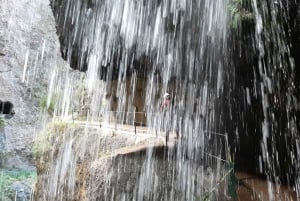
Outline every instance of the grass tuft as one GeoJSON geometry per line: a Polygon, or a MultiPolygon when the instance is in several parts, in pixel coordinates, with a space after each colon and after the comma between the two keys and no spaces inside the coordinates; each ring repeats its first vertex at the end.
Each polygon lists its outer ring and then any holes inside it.
{"type": "Polygon", "coordinates": [[[42,96],[40,102],[40,107],[42,111],[46,111],[50,114],[49,115],[53,116],[53,115],[55,108],[55,98],[53,97],[51,98],[49,106],[47,104],[48,100],[48,96],[42,96]]]}

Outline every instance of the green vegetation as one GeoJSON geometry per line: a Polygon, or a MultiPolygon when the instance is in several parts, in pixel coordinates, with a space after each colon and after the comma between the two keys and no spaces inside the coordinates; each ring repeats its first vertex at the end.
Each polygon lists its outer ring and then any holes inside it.
{"type": "Polygon", "coordinates": [[[10,187],[12,184],[18,181],[23,182],[30,183],[34,183],[37,177],[36,172],[32,170],[33,171],[25,170],[0,170],[0,197],[4,196],[3,195],[8,197],[12,197],[14,196],[14,192],[11,192],[10,187]]]}
{"type": "Polygon", "coordinates": [[[66,129],[72,127],[73,127],[74,124],[72,124],[64,122],[51,122],[53,123],[49,123],[45,131],[46,132],[46,136],[51,137],[53,137],[53,135],[56,135],[65,133],[66,129]]]}
{"type": "Polygon", "coordinates": [[[48,125],[42,132],[38,134],[38,137],[35,142],[32,149],[33,155],[35,159],[39,159],[41,156],[41,154],[49,150],[51,150],[53,142],[53,138],[58,137],[63,134],[70,125],[70,124],[63,122],[51,122],[53,123],[49,123],[48,125]]]}
{"type": "Polygon", "coordinates": [[[55,141],[56,143],[58,139],[64,135],[68,129],[72,129],[76,128],[76,125],[71,123],[61,122],[51,122],[53,123],[49,123],[47,127],[40,133],[39,133],[37,138],[34,144],[32,149],[33,155],[36,161],[38,161],[42,156],[45,153],[52,150],[55,145],[55,141]]]}
{"type": "Polygon", "coordinates": [[[228,194],[231,198],[232,200],[236,200],[237,196],[236,192],[237,186],[237,179],[235,175],[234,163],[230,162],[232,163],[229,163],[229,169],[230,171],[228,175],[228,176],[227,180],[228,179],[227,183],[228,181],[227,188],[228,194]]]}
{"type": "Polygon", "coordinates": [[[89,109],[91,100],[90,100],[88,91],[88,87],[86,81],[82,80],[80,80],[77,84],[77,88],[75,94],[75,100],[74,111],[77,111],[78,113],[78,117],[77,115],[76,119],[81,120],[87,120],[88,111],[89,109]]]}
{"type": "Polygon", "coordinates": [[[225,175],[219,179],[216,185],[209,191],[205,192],[201,200],[202,201],[208,201],[212,200],[213,197],[215,192],[216,191],[218,190],[218,186],[222,183],[224,183],[227,178],[228,180],[228,194],[231,198],[231,200],[236,200],[236,179],[234,171],[234,164],[232,163],[229,164],[229,169],[225,175]]]}
{"type": "Polygon", "coordinates": [[[48,96],[44,95],[46,96],[42,96],[40,102],[40,107],[42,111],[46,111],[52,116],[54,112],[55,106],[55,98],[53,97],[51,98],[49,106],[47,108],[48,96]]]}
{"type": "Polygon", "coordinates": [[[46,128],[38,134],[37,138],[34,143],[32,150],[33,157],[35,162],[35,165],[39,174],[47,174],[47,170],[48,172],[51,165],[51,164],[58,153],[59,148],[60,149],[61,145],[64,141],[64,139],[74,135],[76,138],[80,135],[76,135],[79,127],[75,124],[62,122],[53,122],[48,124],[46,128]]]}
{"type": "Polygon", "coordinates": [[[50,142],[45,139],[46,140],[37,140],[34,144],[33,148],[32,149],[33,156],[35,159],[39,159],[42,155],[42,153],[44,153],[46,151],[51,149],[51,145],[50,142]]]}
{"type": "Polygon", "coordinates": [[[3,128],[5,124],[4,118],[1,116],[0,117],[0,128],[3,128]]]}
{"type": "Polygon", "coordinates": [[[243,21],[249,21],[254,19],[254,15],[250,7],[250,0],[231,0],[229,4],[229,9],[231,20],[231,25],[233,29],[238,29],[243,21]]]}
{"type": "Polygon", "coordinates": [[[210,196],[212,196],[208,193],[205,193],[201,200],[202,201],[210,201],[210,196]]]}

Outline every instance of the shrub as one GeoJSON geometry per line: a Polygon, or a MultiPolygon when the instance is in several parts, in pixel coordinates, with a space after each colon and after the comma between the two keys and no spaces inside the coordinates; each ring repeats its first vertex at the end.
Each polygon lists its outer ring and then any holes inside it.
{"type": "Polygon", "coordinates": [[[51,98],[49,106],[47,108],[48,96],[42,96],[40,102],[40,107],[42,111],[46,111],[52,116],[54,112],[55,106],[55,98],[53,97],[51,98]]]}
{"type": "Polygon", "coordinates": [[[62,135],[67,128],[68,126],[68,124],[63,122],[51,122],[53,123],[49,123],[45,129],[41,132],[38,134],[38,138],[36,139],[32,149],[33,155],[35,159],[38,159],[41,155],[43,153],[51,149],[51,138],[54,137],[59,137],[59,135],[62,135]]]}
{"type": "Polygon", "coordinates": [[[0,128],[3,128],[5,124],[5,122],[3,116],[0,116],[0,128]]]}
{"type": "Polygon", "coordinates": [[[76,128],[76,125],[74,124],[62,122],[51,122],[53,123],[49,123],[45,129],[41,132],[38,135],[37,139],[36,139],[32,149],[32,152],[35,160],[38,161],[42,155],[48,151],[52,150],[52,149],[54,145],[54,141],[60,138],[65,133],[67,129],[74,128],[76,128]]]}

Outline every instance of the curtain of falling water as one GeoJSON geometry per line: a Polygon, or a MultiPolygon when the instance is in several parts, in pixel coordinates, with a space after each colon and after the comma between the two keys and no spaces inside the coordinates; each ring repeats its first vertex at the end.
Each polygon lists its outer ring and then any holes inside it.
{"type": "MultiPolygon", "coordinates": [[[[258,67],[258,71],[253,92],[253,96],[258,97],[261,101],[263,113],[263,122],[261,123],[262,135],[261,144],[260,171],[263,172],[271,178],[278,182],[283,181],[290,183],[294,183],[297,175],[297,170],[299,167],[298,151],[296,147],[299,147],[298,135],[295,112],[297,103],[295,81],[295,67],[294,60],[291,56],[290,49],[290,45],[288,39],[290,31],[288,31],[290,9],[295,2],[283,0],[275,1],[261,1],[251,0],[255,19],[255,38],[257,51],[259,56],[258,67]]],[[[273,193],[269,190],[271,199],[273,193]]]]}
{"type": "MultiPolygon", "coordinates": [[[[146,125],[153,130],[166,131],[179,131],[181,136],[178,145],[175,160],[171,156],[167,158],[172,166],[168,167],[166,182],[171,185],[171,190],[159,194],[164,201],[170,198],[181,200],[195,200],[212,189],[213,185],[204,187],[204,166],[215,164],[211,183],[215,183],[221,175],[220,164],[211,159],[204,159],[204,151],[212,150],[215,155],[220,156],[220,147],[207,144],[207,139],[211,139],[211,131],[218,132],[220,121],[220,104],[223,91],[223,73],[226,69],[229,56],[227,52],[227,0],[157,0],[153,1],[131,0],[76,1],[68,0],[63,3],[64,15],[58,16],[58,24],[65,26],[66,37],[70,38],[65,45],[69,50],[62,50],[70,62],[73,56],[77,57],[77,68],[87,69],[86,73],[89,107],[89,120],[94,120],[105,119],[111,114],[108,110],[123,111],[134,111],[145,112],[147,120],[146,125]],[[165,92],[171,93],[172,105],[164,116],[160,108],[162,98],[165,92]],[[139,84],[143,86],[142,92],[137,93],[136,89],[139,84]],[[109,100],[110,106],[104,106],[103,99],[109,100]],[[144,103],[142,108],[137,107],[139,101],[144,103]]],[[[149,151],[143,166],[146,171],[141,175],[137,184],[138,191],[134,196],[134,200],[154,199],[155,192],[149,193],[155,183],[148,180],[155,173],[157,165],[152,157],[153,151],[149,151]]],[[[77,78],[67,74],[65,81],[61,80],[62,85],[51,86],[63,91],[63,97],[60,101],[62,107],[55,110],[58,116],[66,117],[72,113],[72,100],[75,96],[76,88],[73,84],[77,78]]],[[[123,112],[115,114],[117,119],[126,118],[123,112]]],[[[54,6],[62,1],[52,1],[54,6]]]]}

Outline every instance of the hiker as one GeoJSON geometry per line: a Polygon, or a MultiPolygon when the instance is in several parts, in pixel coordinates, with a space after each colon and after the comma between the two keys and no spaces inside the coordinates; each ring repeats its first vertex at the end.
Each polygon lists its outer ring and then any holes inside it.
{"type": "Polygon", "coordinates": [[[169,139],[169,135],[171,123],[171,97],[169,93],[165,93],[163,97],[163,99],[160,105],[160,110],[162,113],[162,119],[164,128],[166,132],[166,146],[169,139]]]}
{"type": "Polygon", "coordinates": [[[170,104],[171,100],[171,98],[169,93],[165,93],[163,97],[163,100],[160,106],[161,111],[163,111],[167,110],[170,106],[171,102],[170,104]]]}

